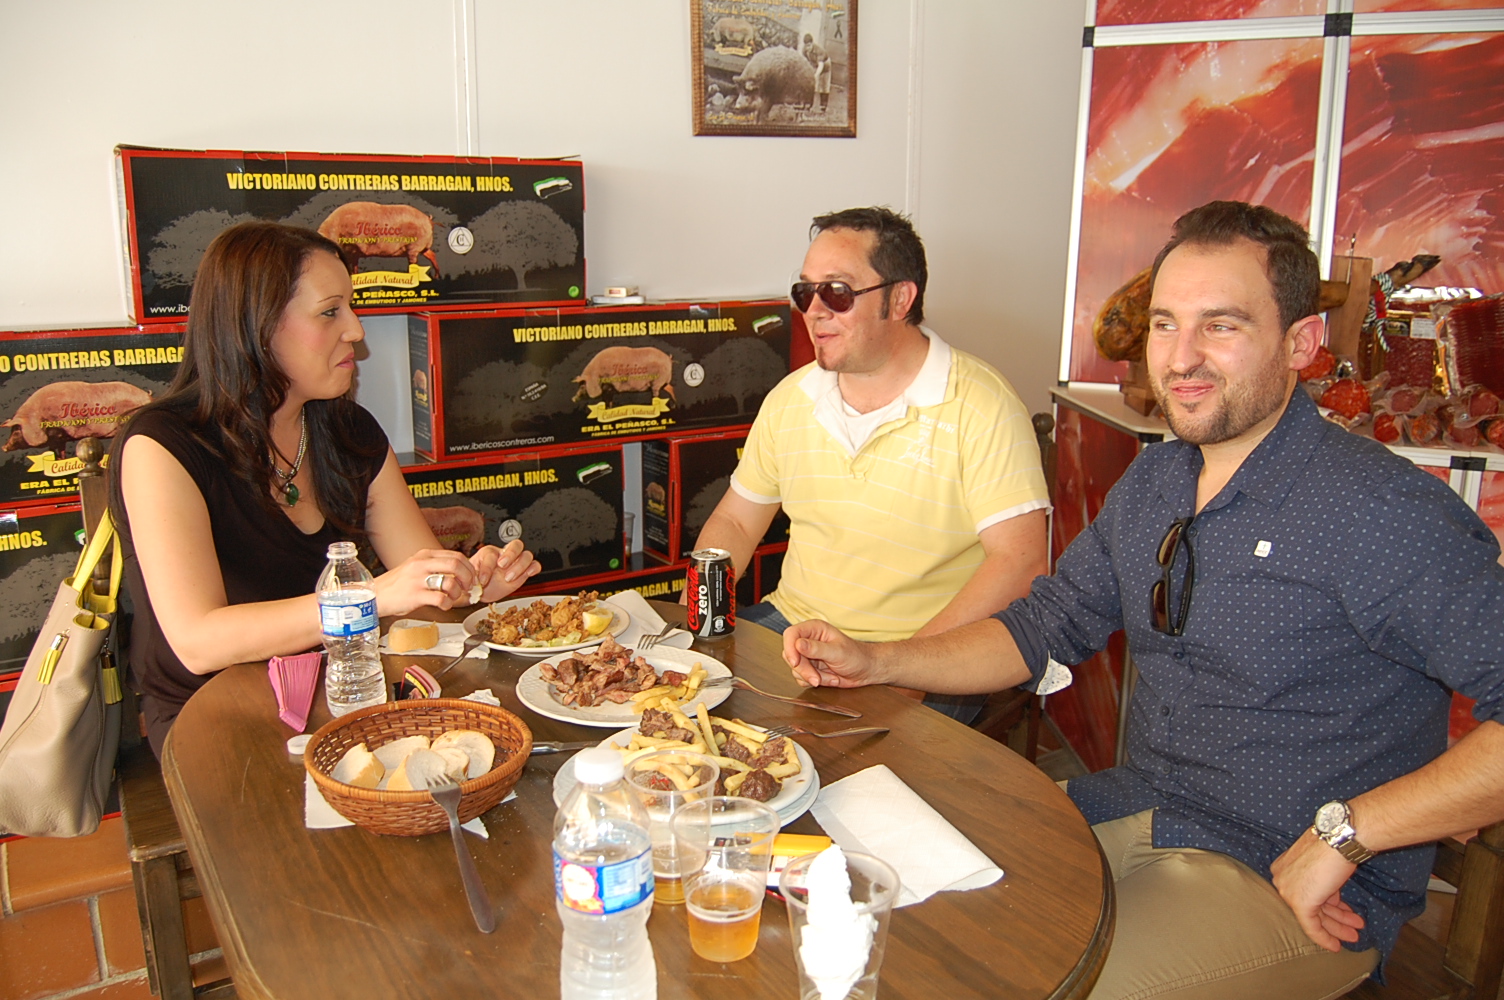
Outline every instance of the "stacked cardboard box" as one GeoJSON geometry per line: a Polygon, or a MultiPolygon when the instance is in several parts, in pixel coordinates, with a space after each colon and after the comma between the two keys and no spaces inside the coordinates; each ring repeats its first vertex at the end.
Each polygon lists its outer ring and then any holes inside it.
{"type": "Polygon", "coordinates": [[[355,309],[370,313],[582,302],[585,296],[583,167],[576,161],[145,149],[117,146],[121,209],[127,240],[127,278],[136,319],[141,322],[180,321],[186,314],[197,265],[212,238],[230,225],[247,220],[274,221],[318,230],[337,244],[352,273],[355,309]]]}
{"type": "MultiPolygon", "coordinates": [[[[643,442],[643,474],[644,550],[671,563],[686,557],[707,520],[728,489],[731,476],[739,462],[747,434],[741,430],[694,437],[676,437],[643,442]]],[[[759,545],[774,545],[787,541],[789,521],[780,509],[759,545]]]]}
{"type": "Polygon", "coordinates": [[[166,391],[182,358],[182,327],[175,324],[152,328],[120,328],[0,333],[0,712],[4,708],[60,582],[72,572],[80,552],[82,534],[77,475],[83,464],[75,452],[80,438],[111,438],[130,411],[166,391]]]}
{"type": "Polygon", "coordinates": [[[623,461],[620,447],[550,454],[513,454],[498,458],[405,466],[405,481],[442,545],[469,554],[484,544],[502,546],[519,537],[543,567],[529,589],[557,589],[557,582],[620,573],[625,561],[623,534],[623,461]]]}

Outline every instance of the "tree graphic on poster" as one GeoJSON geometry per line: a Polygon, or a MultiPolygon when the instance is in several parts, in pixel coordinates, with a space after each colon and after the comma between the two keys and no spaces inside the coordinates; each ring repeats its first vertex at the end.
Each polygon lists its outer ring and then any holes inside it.
{"type": "Polygon", "coordinates": [[[686,511],[684,519],[684,534],[687,541],[692,540],[707,521],[725,494],[730,485],[730,476],[723,476],[714,480],[699,490],[695,495],[686,511]]]}
{"type": "Polygon", "coordinates": [[[754,412],[761,400],[787,373],[787,364],[772,347],[754,337],[740,336],[728,340],[707,354],[701,363],[705,372],[705,381],[699,386],[679,390],[682,401],[687,405],[722,397],[732,398],[741,412],[754,412]]]}
{"type": "Polygon", "coordinates": [[[475,237],[475,247],[468,256],[473,258],[471,266],[482,261],[513,271],[519,290],[526,289],[526,272],[540,268],[573,265],[580,247],[576,232],[551,208],[536,202],[506,202],[496,206],[475,219],[471,227],[475,237]]]}
{"type": "Polygon", "coordinates": [[[152,248],[148,253],[143,281],[150,275],[159,287],[191,286],[204,253],[215,236],[230,226],[255,219],[253,215],[246,213],[233,213],[212,209],[195,211],[174,219],[155,234],[152,248]]]}
{"type": "Polygon", "coordinates": [[[615,510],[590,489],[573,487],[550,492],[524,509],[518,516],[523,526],[523,543],[535,553],[550,551],[557,553],[563,560],[566,568],[572,566],[572,551],[593,544],[612,541],[619,529],[619,519],[615,510]]]}

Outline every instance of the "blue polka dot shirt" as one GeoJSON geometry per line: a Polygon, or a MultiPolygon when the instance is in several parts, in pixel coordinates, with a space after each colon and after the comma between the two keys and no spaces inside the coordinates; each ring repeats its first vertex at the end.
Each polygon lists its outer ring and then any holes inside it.
{"type": "MultiPolygon", "coordinates": [[[[1124,628],[1139,676],[1130,707],[1126,764],[1070,781],[1069,794],[1092,824],[1154,808],[1154,846],[1202,848],[1231,855],[1269,879],[1271,862],[1311,825],[1320,804],[1357,795],[1418,768],[1445,750],[1451,688],[1477,700],[1477,717],[1504,721],[1504,576],[1494,535],[1445,483],[1377,444],[1325,421],[1305,393],[1297,391],[1280,421],[1203,511],[1194,511],[1200,449],[1176,440],[1146,447],[1110,492],[1101,514],[1064,552],[1053,576],[1036,579],[1030,595],[999,613],[1038,678],[1048,656],[1073,665],[1104,648],[1111,633],[1124,628]],[[1156,554],[1173,520],[1194,516],[1187,533],[1195,575],[1183,636],[1173,637],[1151,628],[1150,592],[1163,573],[1156,554]]],[[[1433,844],[1382,853],[1361,866],[1342,895],[1368,922],[1355,948],[1390,951],[1403,923],[1423,910],[1433,844]]],[[[1182,544],[1170,573],[1172,615],[1178,616],[1188,556],[1182,544]]]]}

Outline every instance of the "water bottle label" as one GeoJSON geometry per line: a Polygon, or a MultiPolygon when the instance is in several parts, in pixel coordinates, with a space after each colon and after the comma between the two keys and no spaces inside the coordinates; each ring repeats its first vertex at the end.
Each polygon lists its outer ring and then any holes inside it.
{"type": "Polygon", "coordinates": [[[320,604],[322,631],[325,636],[340,637],[356,636],[377,628],[376,602],[374,598],[357,604],[343,605],[320,604]]]}
{"type": "Polygon", "coordinates": [[[653,894],[654,883],[651,852],[645,852],[637,857],[623,861],[599,866],[584,865],[562,859],[556,850],[554,854],[554,867],[557,899],[570,908],[584,913],[609,914],[632,908],[653,894]]]}

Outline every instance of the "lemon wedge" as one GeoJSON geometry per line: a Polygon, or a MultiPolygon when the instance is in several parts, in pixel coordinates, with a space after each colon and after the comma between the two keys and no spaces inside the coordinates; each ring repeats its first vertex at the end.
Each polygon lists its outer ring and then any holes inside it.
{"type": "Polygon", "coordinates": [[[613,616],[609,610],[588,609],[582,613],[582,620],[587,634],[596,635],[603,631],[611,624],[613,616]]]}

